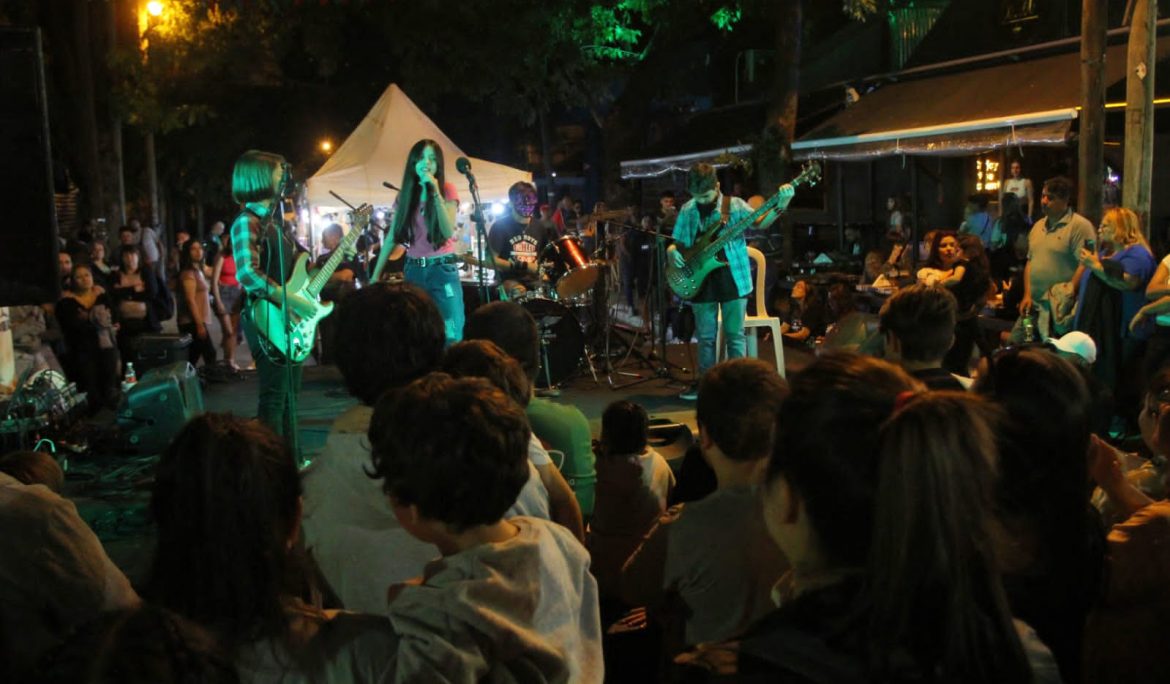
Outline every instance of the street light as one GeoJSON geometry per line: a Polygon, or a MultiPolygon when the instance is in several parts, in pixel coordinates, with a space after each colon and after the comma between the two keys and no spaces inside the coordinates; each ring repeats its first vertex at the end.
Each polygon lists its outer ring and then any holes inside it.
{"type": "Polygon", "coordinates": [[[163,2],[156,0],[152,0],[146,4],[146,11],[152,16],[157,17],[162,14],[164,7],[163,2]]]}
{"type": "Polygon", "coordinates": [[[332,142],[327,139],[320,142],[320,148],[322,152],[328,153],[332,150],[333,146],[332,142]]]}

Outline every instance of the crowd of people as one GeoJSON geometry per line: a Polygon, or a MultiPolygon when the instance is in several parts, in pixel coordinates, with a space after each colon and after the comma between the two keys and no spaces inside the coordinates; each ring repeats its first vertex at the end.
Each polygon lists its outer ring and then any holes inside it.
{"type": "Polygon", "coordinates": [[[14,345],[20,371],[49,369],[61,372],[85,394],[90,412],[116,408],[119,398],[119,381],[139,353],[138,342],[142,336],[161,333],[164,322],[175,318],[179,332],[191,336],[187,358],[192,364],[240,370],[235,361],[236,340],[239,335],[240,296],[230,241],[219,221],[210,227],[205,243],[180,230],[175,246],[168,248],[155,230],[133,220],[119,230],[116,245],[111,245],[87,228],[63,243],[57,257],[62,297],[52,305],[12,307],[14,345]],[[217,350],[206,325],[213,314],[219,319],[222,336],[217,350]]]}
{"type": "Polygon", "coordinates": [[[132,588],[61,493],[61,472],[50,455],[30,452],[0,458],[4,622],[0,637],[6,673],[39,681],[124,681],[126,671],[150,672],[152,681],[258,681],[573,681],[736,678],[749,681],[891,681],[1054,682],[1165,681],[1166,549],[1170,547],[1165,458],[1170,449],[1170,370],[1149,377],[1138,417],[1145,456],[1125,453],[1093,432],[1101,408],[1086,365],[1037,343],[996,352],[969,386],[942,369],[959,307],[944,286],[917,284],[893,294],[881,314],[884,359],[848,352],[823,355],[787,381],[761,360],[740,358],[713,365],[701,380],[695,409],[700,437],[676,469],[650,445],[646,409],[625,399],[606,408],[596,444],[579,409],[532,396],[539,349],[536,320],[515,302],[494,302],[470,314],[463,341],[445,348],[446,325],[432,298],[412,284],[380,284],[358,289],[339,304],[337,366],[357,405],[336,419],[321,457],[301,474],[285,442],[261,424],[215,413],[195,418],[177,435],[159,462],[150,508],[159,535],[148,578],[132,588]],[[142,633],[150,624],[163,631],[149,647],[142,633]]]}

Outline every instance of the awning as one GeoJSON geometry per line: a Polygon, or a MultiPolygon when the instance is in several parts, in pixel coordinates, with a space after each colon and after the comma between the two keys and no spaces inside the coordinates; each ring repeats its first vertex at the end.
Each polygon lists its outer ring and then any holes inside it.
{"type": "Polygon", "coordinates": [[[734,157],[749,154],[753,146],[745,144],[665,157],[620,162],[622,179],[658,177],[675,171],[687,171],[692,166],[699,163],[708,163],[718,168],[732,163],[734,157]]]}
{"type": "MultiPolygon", "coordinates": [[[[886,85],[864,95],[860,100],[805,135],[792,145],[794,158],[862,159],[895,154],[930,155],[967,155],[998,148],[1022,145],[1064,145],[1081,99],[1080,52],[1076,52],[886,85]]],[[[1126,67],[1126,44],[1118,44],[1107,48],[1105,82],[1107,87],[1124,79],[1126,67]]],[[[1159,39],[1156,58],[1160,61],[1170,54],[1170,39],[1159,39]]]]}

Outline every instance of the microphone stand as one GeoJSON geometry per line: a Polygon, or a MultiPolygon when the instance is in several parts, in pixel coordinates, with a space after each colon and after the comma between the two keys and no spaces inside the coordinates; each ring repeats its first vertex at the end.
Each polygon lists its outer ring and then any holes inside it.
{"type": "Polygon", "coordinates": [[[477,182],[469,167],[464,173],[468,181],[469,189],[473,203],[472,219],[475,223],[477,236],[477,258],[478,288],[481,305],[489,303],[489,290],[485,280],[485,271],[487,234],[477,182]]]}
{"type": "Polygon", "coordinates": [[[273,224],[279,232],[277,239],[277,247],[281,286],[281,308],[284,325],[285,341],[285,367],[287,390],[287,396],[285,405],[286,437],[291,451],[298,464],[301,465],[301,454],[299,446],[299,431],[297,411],[297,393],[295,385],[295,374],[292,360],[292,325],[287,295],[288,279],[291,274],[285,253],[284,240],[285,236],[284,215],[284,189],[282,185],[276,209],[278,213],[273,224]]]}

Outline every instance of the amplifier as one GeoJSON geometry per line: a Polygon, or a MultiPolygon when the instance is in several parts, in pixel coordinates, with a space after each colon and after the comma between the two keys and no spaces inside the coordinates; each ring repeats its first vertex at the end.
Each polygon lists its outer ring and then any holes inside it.
{"type": "Polygon", "coordinates": [[[186,422],[204,411],[203,395],[199,377],[194,367],[184,361],[153,369],[146,373],[123,397],[118,413],[118,424],[121,429],[126,447],[135,452],[151,454],[161,453],[186,422]]]}

